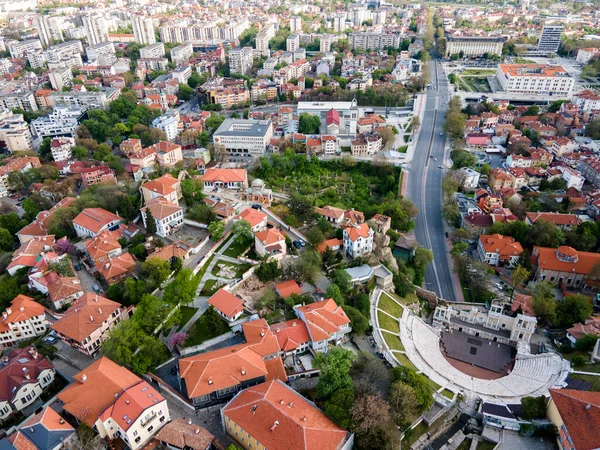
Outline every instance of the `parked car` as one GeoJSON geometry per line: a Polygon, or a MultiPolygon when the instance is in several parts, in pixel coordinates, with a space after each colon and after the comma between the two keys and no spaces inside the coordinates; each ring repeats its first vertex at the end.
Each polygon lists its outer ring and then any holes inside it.
{"type": "Polygon", "coordinates": [[[300,243],[301,247],[305,247],[306,243],[305,241],[301,240],[297,241],[300,243]]]}
{"type": "Polygon", "coordinates": [[[504,289],[503,285],[499,283],[495,283],[494,286],[500,290],[504,290],[504,289]]]}
{"type": "Polygon", "coordinates": [[[300,243],[300,241],[296,240],[292,242],[292,245],[297,249],[299,249],[303,246],[300,243]]]}
{"type": "Polygon", "coordinates": [[[82,270],[82,268],[81,264],[78,263],[74,265],[75,270],[78,271],[82,270]]]}
{"type": "Polygon", "coordinates": [[[101,293],[102,291],[101,287],[98,284],[94,283],[92,287],[93,290],[97,293],[101,293]]]}
{"type": "Polygon", "coordinates": [[[53,344],[55,343],[57,339],[55,337],[51,336],[48,336],[43,339],[43,342],[47,342],[48,343],[53,344]]]}
{"type": "Polygon", "coordinates": [[[262,205],[258,204],[253,204],[251,207],[256,210],[262,210],[262,205]]]}

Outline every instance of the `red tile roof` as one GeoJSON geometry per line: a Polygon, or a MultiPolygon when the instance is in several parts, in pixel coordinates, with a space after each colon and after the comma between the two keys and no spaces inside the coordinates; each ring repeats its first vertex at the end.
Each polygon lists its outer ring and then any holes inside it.
{"type": "Polygon", "coordinates": [[[234,182],[243,183],[247,178],[246,169],[235,169],[213,168],[208,168],[205,172],[201,179],[205,182],[220,182],[227,183],[234,182]]]}
{"type": "Polygon", "coordinates": [[[303,344],[310,343],[310,336],[306,324],[300,319],[294,319],[288,321],[271,325],[271,329],[278,341],[281,351],[286,352],[292,351],[298,349],[303,344]]]}
{"type": "Polygon", "coordinates": [[[78,225],[95,234],[98,234],[102,228],[114,221],[122,221],[123,219],[119,216],[102,208],[86,208],[78,215],[73,219],[73,223],[78,225]]]}
{"type": "Polygon", "coordinates": [[[239,219],[244,220],[250,224],[251,228],[253,228],[262,222],[267,218],[267,214],[261,211],[256,210],[252,208],[247,208],[238,215],[234,217],[234,220],[239,219]]]}
{"type": "Polygon", "coordinates": [[[575,274],[582,274],[586,275],[590,274],[595,264],[600,263],[600,254],[596,253],[579,251],[567,246],[562,246],[557,248],[534,247],[533,254],[533,258],[540,269],[547,270],[552,270],[562,272],[567,272],[575,274]]]}
{"type": "Polygon", "coordinates": [[[342,447],[350,436],[348,432],[338,426],[322,412],[298,393],[280,381],[274,380],[245,389],[240,393],[223,408],[222,414],[230,419],[260,443],[263,447],[276,450],[283,449],[308,450],[336,450],[342,447]]]}
{"type": "Polygon", "coordinates": [[[514,239],[514,238],[497,234],[491,235],[480,235],[479,239],[485,251],[489,253],[497,253],[500,257],[500,259],[509,258],[514,256],[518,256],[523,253],[522,245],[514,239]]]}
{"type": "Polygon", "coordinates": [[[349,227],[344,229],[347,233],[350,240],[354,242],[361,237],[365,239],[369,237],[370,233],[370,229],[367,223],[362,223],[362,224],[349,227]]]}
{"type": "Polygon", "coordinates": [[[288,280],[275,285],[276,290],[283,299],[287,298],[294,294],[300,295],[302,292],[301,288],[295,280],[288,280]]]}
{"type": "Polygon", "coordinates": [[[229,318],[233,318],[237,314],[243,310],[243,301],[233,295],[224,289],[221,289],[208,299],[208,303],[229,318]]]}
{"type": "Polygon", "coordinates": [[[307,326],[313,341],[319,341],[328,339],[334,333],[340,330],[343,325],[350,324],[350,320],[342,308],[336,304],[333,299],[328,299],[323,301],[314,303],[307,305],[297,307],[298,311],[304,315],[304,320],[307,326]]]}
{"type": "Polygon", "coordinates": [[[16,392],[22,385],[37,383],[38,378],[42,371],[54,368],[52,363],[42,355],[32,346],[28,346],[22,349],[15,349],[8,357],[8,362],[3,365],[0,369],[0,401],[12,401],[16,392]],[[31,378],[27,379],[26,374],[31,378]]]}
{"type": "Polygon", "coordinates": [[[182,449],[187,448],[194,450],[204,450],[210,447],[215,440],[215,436],[203,427],[195,424],[189,424],[187,420],[183,418],[179,418],[173,420],[165,425],[155,436],[156,440],[170,445],[174,448],[182,449]]]}
{"type": "Polygon", "coordinates": [[[565,389],[553,389],[549,389],[551,397],[555,404],[572,440],[574,448],[578,450],[590,450],[600,448],[600,433],[596,432],[600,429],[600,392],[594,392],[565,389]]]}
{"type": "Polygon", "coordinates": [[[265,246],[268,246],[285,241],[285,237],[275,228],[271,228],[266,230],[255,233],[255,237],[265,246]]]}
{"type": "Polygon", "coordinates": [[[34,301],[34,299],[19,293],[12,301],[10,307],[6,309],[7,314],[6,318],[2,317],[0,320],[0,332],[5,331],[8,323],[15,323],[30,319],[37,316],[43,315],[45,312],[44,306],[34,301]],[[10,309],[12,313],[8,314],[8,309],[10,309]]]}
{"type": "Polygon", "coordinates": [[[553,223],[558,226],[576,226],[580,221],[579,217],[574,214],[568,214],[545,212],[527,212],[526,216],[533,224],[538,220],[542,220],[553,223]]]}

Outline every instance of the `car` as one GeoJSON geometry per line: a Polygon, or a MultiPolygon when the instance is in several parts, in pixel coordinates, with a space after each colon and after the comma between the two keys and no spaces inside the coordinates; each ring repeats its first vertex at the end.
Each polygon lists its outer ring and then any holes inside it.
{"type": "Polygon", "coordinates": [[[27,197],[22,196],[21,195],[18,199],[19,202],[23,202],[26,198],[27,197]]]}
{"type": "Polygon", "coordinates": [[[58,340],[54,337],[52,336],[48,336],[43,339],[43,342],[46,342],[52,344],[56,342],[58,340]]]}
{"type": "Polygon", "coordinates": [[[301,247],[305,247],[306,243],[306,242],[300,239],[299,242],[301,246],[301,247]]]}
{"type": "Polygon", "coordinates": [[[97,293],[103,292],[102,291],[102,290],[100,286],[98,284],[94,283],[92,287],[93,290],[97,293]]]}
{"type": "Polygon", "coordinates": [[[440,132],[440,136],[443,136],[443,132],[440,132]]]}
{"type": "Polygon", "coordinates": [[[293,241],[292,244],[296,249],[300,249],[302,246],[299,241],[295,240],[297,241],[293,241]]]}
{"type": "Polygon", "coordinates": [[[439,165],[438,168],[442,169],[445,167],[443,165],[439,165]]]}
{"type": "Polygon", "coordinates": [[[82,268],[81,264],[78,263],[74,265],[75,270],[78,271],[82,270],[82,268]]]}
{"type": "Polygon", "coordinates": [[[495,283],[494,286],[500,290],[504,290],[504,288],[502,284],[500,283],[495,283]]]}
{"type": "Polygon", "coordinates": [[[254,204],[250,207],[253,209],[258,210],[262,210],[262,205],[258,204],[254,204]]]}

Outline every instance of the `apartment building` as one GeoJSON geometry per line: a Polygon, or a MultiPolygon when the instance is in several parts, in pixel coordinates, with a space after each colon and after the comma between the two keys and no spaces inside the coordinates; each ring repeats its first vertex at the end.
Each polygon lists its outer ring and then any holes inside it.
{"type": "Polygon", "coordinates": [[[115,171],[104,165],[99,166],[94,166],[80,170],[82,180],[82,184],[84,188],[86,188],[92,185],[100,183],[116,183],[115,171]]]}
{"type": "Polygon", "coordinates": [[[578,50],[576,60],[580,64],[584,65],[589,63],[592,59],[600,57],[600,48],[589,47],[591,48],[583,48],[578,50]]]}
{"type": "Polygon", "coordinates": [[[382,138],[377,134],[372,134],[368,135],[360,135],[356,137],[358,138],[351,141],[351,151],[353,156],[371,156],[381,150],[382,146],[382,138]]]}
{"type": "Polygon", "coordinates": [[[249,72],[252,67],[253,63],[253,51],[252,47],[244,47],[240,48],[235,48],[229,51],[229,61],[231,73],[239,73],[245,75],[249,72]]]}
{"type": "Polygon", "coordinates": [[[178,206],[178,200],[182,197],[180,181],[172,176],[171,174],[166,174],[160,177],[142,184],[140,188],[144,202],[145,203],[157,198],[163,198],[172,203],[178,206]]]}
{"type": "Polygon", "coordinates": [[[600,159],[595,156],[591,156],[584,158],[580,159],[578,166],[579,171],[581,172],[584,178],[596,188],[600,188],[600,159]]]}
{"type": "MultiPolygon", "coordinates": [[[[327,299],[322,301],[313,303],[308,305],[295,305],[293,309],[296,315],[306,325],[310,339],[309,349],[314,355],[318,352],[326,353],[330,345],[336,345],[344,341],[345,337],[351,332],[350,320],[344,311],[342,307],[337,305],[333,299],[327,299]]],[[[277,326],[273,326],[276,332],[277,326]]]]}
{"type": "Polygon", "coordinates": [[[63,18],[59,16],[45,16],[35,15],[34,24],[38,32],[38,36],[43,46],[47,47],[56,43],[63,41],[62,29],[63,27],[63,18]]]}
{"type": "Polygon", "coordinates": [[[182,63],[187,63],[193,54],[193,48],[191,43],[187,42],[179,45],[171,49],[170,53],[172,62],[177,65],[184,64],[182,63]]]}
{"type": "Polygon", "coordinates": [[[159,70],[166,71],[168,67],[168,59],[164,57],[158,58],[139,58],[137,61],[138,67],[143,66],[146,70],[155,71],[159,70]]]}
{"type": "Polygon", "coordinates": [[[24,39],[26,40],[19,41],[13,40],[6,42],[6,46],[10,54],[11,58],[16,59],[21,59],[32,53],[41,53],[43,49],[40,39],[24,39]]]}
{"type": "Polygon", "coordinates": [[[169,141],[174,141],[179,134],[179,130],[180,116],[178,111],[174,109],[170,109],[164,114],[160,116],[155,118],[152,123],[152,128],[157,128],[165,132],[166,136],[169,141]]]}
{"type": "Polygon", "coordinates": [[[290,17],[290,29],[291,33],[301,33],[302,31],[302,18],[299,16],[294,16],[290,17]]]}
{"type": "Polygon", "coordinates": [[[8,347],[12,346],[21,341],[29,339],[44,334],[48,326],[45,316],[45,307],[30,297],[20,294],[12,300],[10,306],[3,312],[0,321],[0,348],[8,347]]]}
{"type": "Polygon", "coordinates": [[[160,142],[149,147],[156,151],[156,160],[160,166],[172,167],[179,162],[183,161],[182,148],[180,145],[164,141],[160,142]]]}
{"type": "Polygon", "coordinates": [[[95,63],[97,65],[104,66],[108,66],[113,64],[117,59],[115,52],[115,48],[113,43],[109,41],[105,42],[100,42],[96,44],[86,47],[86,53],[89,64],[95,63]]]}
{"type": "Polygon", "coordinates": [[[85,106],[70,106],[66,107],[55,107],[49,115],[40,117],[32,121],[30,125],[31,130],[34,137],[39,138],[58,136],[75,136],[76,130],[80,121],[85,118],[87,109],[85,106]]]}
{"type": "Polygon", "coordinates": [[[58,137],[51,140],[50,148],[52,156],[54,161],[67,161],[71,159],[72,153],[72,149],[75,145],[75,139],[71,137],[58,137]]]}
{"type": "Polygon", "coordinates": [[[71,40],[50,46],[45,52],[44,55],[50,70],[62,67],[77,68],[81,67],[83,64],[81,57],[83,50],[83,46],[80,40],[71,40]]]}
{"type": "Polygon", "coordinates": [[[233,18],[228,23],[223,26],[217,26],[215,21],[200,23],[188,23],[180,21],[176,24],[172,23],[167,23],[160,27],[160,31],[161,41],[167,43],[179,43],[196,40],[227,41],[236,41],[244,31],[250,27],[250,21],[245,17],[238,19],[233,18]]]}
{"type": "Polygon", "coordinates": [[[215,146],[219,146],[232,155],[236,155],[259,156],[264,154],[268,146],[273,135],[273,129],[271,120],[259,121],[240,119],[226,119],[213,135],[215,146]]]}
{"type": "Polygon", "coordinates": [[[94,45],[103,42],[109,41],[108,30],[107,24],[105,18],[100,14],[88,14],[82,16],[83,25],[86,33],[87,41],[89,45],[94,45]]]}
{"type": "Polygon", "coordinates": [[[446,50],[446,56],[462,53],[468,56],[481,56],[486,53],[489,55],[501,56],[503,46],[506,41],[506,37],[478,36],[459,36],[447,35],[446,38],[447,45],[446,50]]]}
{"type": "Polygon", "coordinates": [[[496,74],[496,77],[503,90],[507,92],[529,94],[557,95],[561,98],[566,98],[571,92],[573,88],[575,80],[567,71],[560,66],[554,66],[539,64],[499,64],[496,74]]]}
{"type": "Polygon", "coordinates": [[[156,43],[156,38],[154,24],[152,18],[139,15],[134,15],[131,19],[133,31],[135,42],[142,44],[150,45],[156,43]]]}
{"type": "Polygon", "coordinates": [[[42,166],[38,157],[28,157],[22,157],[6,159],[6,164],[0,167],[0,197],[4,197],[8,196],[10,187],[8,181],[8,177],[10,173],[18,171],[22,173],[25,173],[33,168],[38,168],[42,166]]]}
{"type": "Polygon", "coordinates": [[[149,211],[155,223],[156,231],[157,236],[167,237],[180,229],[183,224],[184,217],[183,213],[183,209],[176,204],[170,202],[163,197],[159,197],[146,202],[146,206],[140,209],[145,229],[147,227],[148,213],[149,211]]]}
{"type": "Polygon", "coordinates": [[[362,257],[371,253],[373,246],[373,239],[374,233],[367,223],[364,223],[348,227],[343,230],[343,252],[351,258],[362,257]]]}
{"type": "Polygon", "coordinates": [[[116,230],[124,219],[119,216],[102,208],[86,208],[72,220],[73,225],[78,236],[82,238],[93,237],[105,230],[116,230]]]}
{"type": "Polygon", "coordinates": [[[544,25],[538,42],[537,47],[538,52],[543,52],[549,55],[556,54],[560,46],[562,33],[564,32],[564,26],[560,25],[544,25]]]}
{"type": "Polygon", "coordinates": [[[270,57],[269,42],[275,36],[276,32],[276,25],[271,23],[262,28],[257,34],[255,39],[257,52],[262,56],[270,57]]]}
{"type": "Polygon", "coordinates": [[[23,115],[19,114],[13,114],[12,111],[0,112],[0,140],[3,141],[10,152],[29,150],[32,148],[32,137],[27,122],[23,119],[23,115]]]}
{"type": "Polygon", "coordinates": [[[349,33],[348,37],[350,49],[371,50],[382,50],[388,47],[396,48],[400,46],[402,40],[400,34],[366,32],[355,32],[349,33]]]}
{"type": "Polygon", "coordinates": [[[119,303],[93,293],[87,292],[84,295],[75,300],[61,318],[57,321],[51,327],[65,343],[87,355],[93,357],[97,355],[103,342],[107,339],[112,329],[123,320],[128,318],[128,310],[119,303]]]}
{"type": "Polygon", "coordinates": [[[287,37],[286,42],[286,51],[291,52],[295,52],[300,46],[300,38],[298,34],[292,33],[287,37]]]}
{"type": "Polygon", "coordinates": [[[145,446],[162,427],[171,420],[166,399],[151,386],[128,370],[116,364],[106,357],[102,357],[74,376],[74,381],[57,395],[65,410],[77,419],[96,431],[100,437],[109,441],[120,439],[132,450],[137,450],[145,446]]]}
{"type": "Polygon", "coordinates": [[[62,91],[64,86],[70,86],[73,77],[72,72],[70,68],[65,66],[49,71],[48,76],[49,76],[49,80],[53,89],[58,91],[62,91]]]}
{"type": "Polygon", "coordinates": [[[140,49],[140,58],[161,58],[165,57],[165,50],[163,42],[158,42],[147,46],[140,49]]]}
{"type": "Polygon", "coordinates": [[[0,420],[5,420],[14,413],[21,411],[35,402],[49,385],[55,380],[55,370],[53,364],[36,350],[36,348],[30,345],[24,348],[15,350],[0,361],[0,386],[4,386],[0,391],[0,420]]]}
{"type": "Polygon", "coordinates": [[[0,93],[0,109],[11,110],[17,108],[21,109],[25,111],[37,111],[38,107],[34,96],[32,92],[22,92],[20,93],[0,93]]]}
{"type": "Polygon", "coordinates": [[[524,251],[520,243],[511,237],[496,234],[492,235],[480,235],[477,249],[481,261],[494,266],[504,266],[513,267],[517,264],[520,257],[524,251]]]}

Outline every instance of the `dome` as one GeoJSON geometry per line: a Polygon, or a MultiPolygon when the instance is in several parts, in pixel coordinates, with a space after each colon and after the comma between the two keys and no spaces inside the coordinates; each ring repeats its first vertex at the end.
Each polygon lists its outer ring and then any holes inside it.
{"type": "Polygon", "coordinates": [[[251,185],[253,188],[257,188],[264,187],[265,184],[263,180],[259,179],[256,179],[252,181],[251,185]]]}
{"type": "Polygon", "coordinates": [[[556,251],[556,255],[559,260],[566,262],[578,262],[578,255],[577,251],[573,248],[568,246],[560,246],[556,251]]]}

